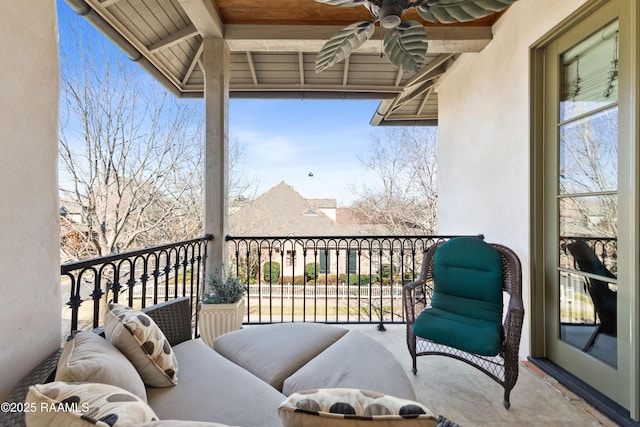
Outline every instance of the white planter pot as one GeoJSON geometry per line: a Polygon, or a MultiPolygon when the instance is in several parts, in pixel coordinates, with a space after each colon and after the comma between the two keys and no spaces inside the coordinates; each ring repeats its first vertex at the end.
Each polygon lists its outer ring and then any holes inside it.
{"type": "Polygon", "coordinates": [[[199,319],[199,329],[202,340],[209,346],[213,348],[213,341],[216,337],[225,333],[240,329],[244,318],[244,298],[237,302],[230,304],[202,304],[200,308],[199,319]]]}

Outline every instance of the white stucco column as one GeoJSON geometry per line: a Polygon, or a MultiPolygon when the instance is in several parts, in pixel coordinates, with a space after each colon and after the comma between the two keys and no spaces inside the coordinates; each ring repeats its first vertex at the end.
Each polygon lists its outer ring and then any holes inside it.
{"type": "Polygon", "coordinates": [[[0,402],[19,381],[43,359],[60,346],[61,336],[61,305],[59,235],[60,230],[57,176],[59,83],[58,38],[55,1],[0,2],[0,56],[4,77],[0,83],[0,178],[0,269],[3,279],[0,303],[0,402]]]}
{"type": "Polygon", "coordinates": [[[207,272],[211,272],[216,269],[223,269],[226,265],[228,258],[227,246],[224,239],[227,233],[228,201],[228,155],[229,129],[228,112],[229,90],[229,73],[230,53],[224,40],[220,38],[205,38],[202,61],[205,77],[204,93],[205,99],[205,184],[204,217],[205,232],[214,236],[214,240],[210,243],[207,264],[207,272]]]}

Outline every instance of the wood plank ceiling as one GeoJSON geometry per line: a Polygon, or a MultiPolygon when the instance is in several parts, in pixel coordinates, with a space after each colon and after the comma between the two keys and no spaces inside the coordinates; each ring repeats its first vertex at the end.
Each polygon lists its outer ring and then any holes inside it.
{"type": "MultiPolygon", "coordinates": [[[[375,125],[396,124],[412,124],[433,125],[437,123],[437,94],[434,88],[438,79],[461,53],[479,51],[491,41],[491,26],[499,16],[495,15],[467,24],[435,25],[423,22],[429,35],[429,45],[425,67],[419,73],[410,73],[397,69],[381,56],[382,31],[378,28],[373,37],[345,61],[321,73],[315,73],[315,55],[328,38],[339,29],[353,22],[370,19],[370,13],[363,7],[337,7],[318,3],[313,0],[269,0],[265,1],[229,0],[65,0],[77,11],[116,42],[133,60],[137,61],[159,81],[178,96],[203,97],[203,74],[201,63],[203,37],[224,37],[231,52],[230,97],[260,98],[381,99],[380,103],[370,122],[375,125]]],[[[403,14],[403,19],[421,19],[413,9],[403,14]]]]}

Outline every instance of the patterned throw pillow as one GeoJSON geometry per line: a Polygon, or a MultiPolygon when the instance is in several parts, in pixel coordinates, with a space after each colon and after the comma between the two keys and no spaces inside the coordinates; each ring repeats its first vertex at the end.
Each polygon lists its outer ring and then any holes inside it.
{"type": "Polygon", "coordinates": [[[26,422],[27,426],[44,426],[89,427],[94,425],[102,427],[128,426],[158,420],[157,416],[149,406],[135,395],[112,385],[92,383],[77,383],[54,382],[30,386],[25,402],[26,422]]]}
{"type": "Polygon", "coordinates": [[[132,308],[117,304],[109,304],[109,309],[105,315],[105,338],[124,354],[135,367],[146,385],[154,387],[166,387],[175,385],[178,381],[178,364],[173,350],[160,329],[148,315],[132,308]]]}
{"type": "Polygon", "coordinates": [[[146,391],[145,386],[140,376],[132,364],[121,352],[105,339],[94,333],[87,331],[76,331],[65,344],[56,369],[55,381],[102,383],[120,387],[136,395],[146,402],[146,391]]]}
{"type": "Polygon", "coordinates": [[[278,408],[278,412],[284,427],[297,427],[302,425],[309,427],[343,426],[356,427],[390,427],[394,426],[405,427],[431,427],[436,426],[437,420],[426,407],[416,402],[374,392],[356,389],[319,389],[295,393],[288,397],[278,408]]]}

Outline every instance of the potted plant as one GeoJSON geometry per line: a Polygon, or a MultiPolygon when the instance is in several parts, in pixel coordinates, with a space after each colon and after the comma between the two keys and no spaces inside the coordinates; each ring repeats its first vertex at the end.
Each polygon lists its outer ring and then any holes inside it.
{"type": "Polygon", "coordinates": [[[244,296],[246,291],[245,287],[236,276],[229,275],[225,275],[219,271],[214,271],[207,279],[199,313],[199,326],[202,340],[211,347],[213,347],[213,340],[218,336],[231,331],[240,329],[244,315],[244,296]]]}

